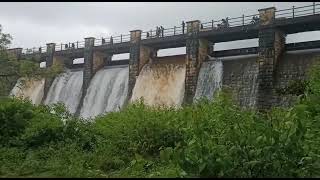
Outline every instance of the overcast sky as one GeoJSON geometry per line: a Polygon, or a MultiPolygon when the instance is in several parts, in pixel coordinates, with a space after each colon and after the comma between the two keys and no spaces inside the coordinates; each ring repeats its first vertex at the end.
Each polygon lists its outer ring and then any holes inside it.
{"type": "MultiPolygon", "coordinates": [[[[275,6],[278,9],[284,9],[294,6],[299,6],[312,4],[312,2],[214,2],[190,2],[186,3],[180,2],[100,2],[93,3],[85,2],[45,2],[41,3],[37,2],[0,2],[0,23],[3,27],[3,32],[10,33],[13,37],[13,43],[10,47],[18,47],[27,48],[43,46],[50,42],[61,43],[80,41],[87,37],[108,37],[111,35],[128,34],[130,30],[138,29],[145,30],[149,30],[161,25],[166,28],[180,25],[182,21],[199,20],[203,22],[227,17],[237,17],[243,14],[249,15],[258,13],[258,9],[275,6]]],[[[320,40],[320,32],[314,32],[298,36],[292,36],[288,37],[288,41],[297,41],[320,40]]],[[[224,42],[222,46],[216,47],[222,49],[228,49],[235,46],[224,42]]],[[[256,39],[252,41],[247,41],[249,46],[258,44],[256,39]]]]}

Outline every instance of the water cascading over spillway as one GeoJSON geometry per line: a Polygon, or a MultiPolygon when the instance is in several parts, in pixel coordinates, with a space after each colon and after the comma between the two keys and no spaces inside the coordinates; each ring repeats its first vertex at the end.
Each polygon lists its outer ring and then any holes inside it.
{"type": "Polygon", "coordinates": [[[177,64],[146,64],[141,71],[136,81],[135,87],[134,87],[132,96],[131,101],[135,101],[143,98],[145,103],[152,106],[180,106],[183,100],[185,88],[185,77],[186,69],[185,65],[177,64]]]}
{"type": "Polygon", "coordinates": [[[37,105],[41,103],[44,93],[44,85],[45,81],[44,79],[38,80],[33,79],[19,78],[17,82],[13,89],[11,90],[10,95],[13,96],[31,100],[32,103],[37,105]]]}
{"type": "Polygon", "coordinates": [[[197,100],[203,97],[208,99],[212,99],[214,94],[217,90],[220,90],[222,85],[223,67],[222,61],[218,59],[214,59],[213,61],[203,62],[202,66],[199,73],[196,92],[193,100],[197,100]]]}
{"type": "Polygon", "coordinates": [[[118,111],[123,105],[127,97],[128,87],[129,71],[129,67],[126,65],[124,66],[108,67],[100,70],[97,72],[91,81],[81,109],[80,116],[84,118],[92,118],[100,114],[113,111],[118,111]]]}
{"type": "Polygon", "coordinates": [[[67,108],[71,113],[75,113],[78,105],[80,101],[82,90],[81,92],[83,80],[83,71],[81,70],[67,70],[66,72],[62,74],[55,78],[48,92],[46,99],[44,103],[47,104],[52,104],[60,102],[60,103],[64,103],[67,108]]]}

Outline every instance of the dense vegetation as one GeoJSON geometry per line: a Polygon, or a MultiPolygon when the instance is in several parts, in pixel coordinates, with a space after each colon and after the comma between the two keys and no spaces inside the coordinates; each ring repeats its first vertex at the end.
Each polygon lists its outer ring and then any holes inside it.
{"type": "Polygon", "coordinates": [[[114,112],[107,115],[102,115],[91,121],[85,121],[74,117],[60,104],[49,107],[44,105],[36,106],[25,100],[1,98],[0,111],[0,145],[0,177],[7,177],[320,177],[320,170],[320,67],[316,66],[312,71],[304,94],[292,108],[276,108],[267,113],[261,114],[253,110],[244,110],[234,104],[227,91],[222,91],[217,94],[214,101],[203,100],[195,104],[186,106],[180,109],[147,107],[141,102],[129,105],[120,112],[114,112]]]}

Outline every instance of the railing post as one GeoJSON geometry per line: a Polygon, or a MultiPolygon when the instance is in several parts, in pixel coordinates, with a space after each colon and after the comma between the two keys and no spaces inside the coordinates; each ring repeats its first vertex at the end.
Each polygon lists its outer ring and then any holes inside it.
{"type": "MultiPolygon", "coordinates": [[[[45,60],[46,64],[46,68],[50,68],[54,63],[54,56],[56,49],[56,44],[54,43],[47,43],[46,46],[46,56],[45,60]]],[[[46,77],[45,80],[43,94],[43,100],[45,100],[48,92],[52,83],[54,79],[53,77],[46,77]]],[[[59,46],[58,44],[57,47],[59,46]]]]}
{"type": "Polygon", "coordinates": [[[244,27],[244,13],[242,17],[242,23],[244,27]]]}
{"type": "Polygon", "coordinates": [[[294,5],[292,8],[293,16],[294,19],[294,5]]]}
{"type": "Polygon", "coordinates": [[[78,48],[78,40],[77,42],[77,50],[78,48]]]}
{"type": "Polygon", "coordinates": [[[152,39],[152,30],[151,28],[150,35],[152,39]]]}
{"type": "Polygon", "coordinates": [[[122,44],[122,33],[120,36],[121,42],[122,44]]]}
{"type": "Polygon", "coordinates": [[[214,29],[214,20],[212,20],[212,29],[214,29]]]}
{"type": "Polygon", "coordinates": [[[315,14],[315,2],[313,2],[313,14],[315,14]]]}
{"type": "Polygon", "coordinates": [[[174,26],[174,36],[176,31],[176,26],[174,26]]]}
{"type": "Polygon", "coordinates": [[[63,44],[61,42],[61,50],[60,48],[61,52],[63,48],[63,44]]]}

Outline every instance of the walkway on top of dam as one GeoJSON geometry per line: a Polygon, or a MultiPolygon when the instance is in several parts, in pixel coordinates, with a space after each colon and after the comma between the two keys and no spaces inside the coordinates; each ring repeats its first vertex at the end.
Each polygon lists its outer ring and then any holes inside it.
{"type": "MultiPolygon", "coordinates": [[[[198,38],[204,38],[214,43],[249,39],[258,38],[260,25],[259,24],[259,14],[252,15],[233,18],[228,18],[220,20],[213,20],[209,22],[200,23],[200,30],[198,34],[198,38]]],[[[296,7],[275,11],[275,17],[274,22],[270,25],[264,26],[264,28],[277,28],[281,30],[286,34],[290,34],[302,32],[320,30],[320,4],[314,3],[311,5],[296,7]]],[[[158,31],[157,30],[145,31],[141,32],[141,40],[140,44],[159,49],[174,48],[186,46],[187,34],[187,27],[186,23],[182,23],[186,25],[176,26],[158,31]]],[[[130,34],[128,34],[106,38],[96,39],[93,48],[96,51],[101,51],[113,54],[129,53],[131,44],[130,41],[130,34]]],[[[84,41],[79,41],[77,42],[62,44],[56,44],[55,51],[55,55],[60,56],[67,56],[73,58],[82,58],[84,55],[84,41]]],[[[24,48],[22,56],[29,57],[38,56],[41,62],[47,57],[46,47],[39,47],[41,48],[25,49],[24,48]]]]}

